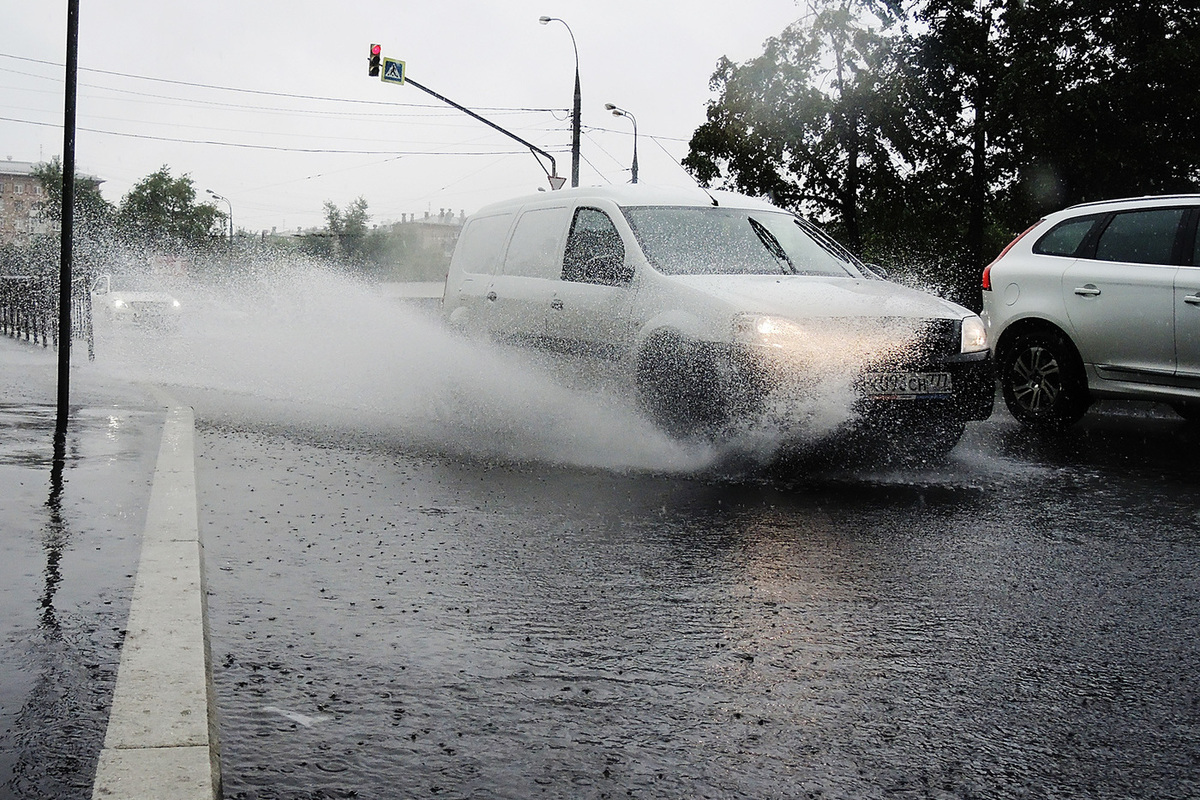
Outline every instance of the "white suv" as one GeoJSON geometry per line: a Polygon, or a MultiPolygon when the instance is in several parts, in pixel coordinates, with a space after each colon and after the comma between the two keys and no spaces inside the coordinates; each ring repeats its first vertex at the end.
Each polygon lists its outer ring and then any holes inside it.
{"type": "Polygon", "coordinates": [[[937,455],[955,446],[966,421],[988,418],[993,406],[994,376],[982,320],[962,306],[879,278],[823,232],[792,214],[761,201],[731,193],[658,189],[643,184],[544,193],[486,207],[467,220],[452,258],[443,299],[443,317],[456,329],[487,333],[494,339],[547,348],[583,359],[608,362],[631,380],[644,406],[662,426],[681,435],[720,429],[729,422],[799,402],[821,381],[840,380],[860,419],[898,421],[918,438],[912,448],[937,455]]]}
{"type": "Polygon", "coordinates": [[[1197,239],[1200,195],[1178,195],[1107,201],[1076,206],[1046,216],[1010,244],[983,272],[983,316],[996,354],[1000,383],[1007,406],[1018,420],[1036,427],[1062,428],[1082,418],[1094,397],[1163,401],[1189,419],[1200,418],[1200,243],[1197,239]]]}

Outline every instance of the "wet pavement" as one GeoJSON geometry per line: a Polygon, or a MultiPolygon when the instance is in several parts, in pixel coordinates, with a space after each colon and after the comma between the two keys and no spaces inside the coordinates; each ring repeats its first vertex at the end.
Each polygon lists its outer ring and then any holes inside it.
{"type": "Polygon", "coordinates": [[[215,677],[222,716],[225,792],[229,798],[391,797],[1182,798],[1200,796],[1200,583],[1196,571],[1200,534],[1192,429],[1163,416],[1117,417],[1089,422],[1072,443],[1041,446],[1001,419],[974,430],[945,469],[813,474],[790,484],[448,460],[415,454],[386,436],[223,421],[200,429],[198,481],[208,558],[215,677]]]}
{"type": "Polygon", "coordinates": [[[57,493],[52,482],[56,371],[54,352],[0,337],[0,569],[0,792],[0,798],[90,798],[95,766],[104,735],[137,560],[162,416],[134,386],[99,386],[82,375],[73,402],[61,484],[57,493]]]}
{"type": "MultiPolygon", "coordinates": [[[[252,395],[177,377],[168,390],[195,410],[200,533],[205,545],[211,643],[227,798],[442,797],[1188,798],[1200,796],[1200,495],[1195,457],[1200,431],[1155,409],[1101,410],[1061,440],[1029,438],[1002,412],[971,430],[945,466],[916,469],[825,468],[782,478],[684,468],[595,467],[581,449],[555,464],[539,405],[520,419],[502,408],[468,423],[485,446],[436,447],[440,432],[412,414],[394,425],[358,384],[320,399],[343,412],[295,408],[289,383],[252,395]]],[[[80,367],[76,416],[58,508],[48,504],[54,356],[0,338],[5,378],[0,396],[4,651],[0,656],[0,797],[88,797],[115,673],[163,413],[135,383],[80,367]]],[[[645,455],[659,445],[629,427],[649,463],[689,461],[645,455]]],[[[605,458],[633,459],[631,447],[590,445],[605,458]]],[[[585,407],[549,426],[554,435],[589,415],[585,407]]]]}

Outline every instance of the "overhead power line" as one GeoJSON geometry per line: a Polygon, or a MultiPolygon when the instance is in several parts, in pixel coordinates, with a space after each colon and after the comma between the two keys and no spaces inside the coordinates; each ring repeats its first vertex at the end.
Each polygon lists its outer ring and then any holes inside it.
{"type": "MultiPolygon", "coordinates": [[[[100,69],[80,67],[80,71],[159,83],[237,93],[254,95],[350,104],[388,106],[392,107],[399,106],[418,108],[443,108],[435,104],[399,103],[384,101],[363,100],[313,95],[306,95],[264,90],[240,88],[153,77],[100,69]]],[[[479,110],[494,112],[562,112],[567,109],[558,108],[493,107],[479,107],[479,110]]],[[[63,68],[63,64],[51,61],[18,56],[6,53],[0,53],[0,57],[30,63],[63,68]]]]}
{"type": "MultiPolygon", "coordinates": [[[[273,145],[263,145],[213,140],[189,139],[113,131],[79,126],[76,130],[91,133],[134,139],[205,145],[255,150],[317,154],[334,154],[408,156],[426,155],[453,156],[486,155],[503,155],[524,154],[525,150],[491,151],[433,151],[411,150],[380,150],[290,147],[273,145]]],[[[0,116],[0,121],[32,125],[42,127],[62,128],[60,124],[40,122],[0,116]]],[[[568,152],[565,150],[559,149],[554,152],[568,152]]]]}

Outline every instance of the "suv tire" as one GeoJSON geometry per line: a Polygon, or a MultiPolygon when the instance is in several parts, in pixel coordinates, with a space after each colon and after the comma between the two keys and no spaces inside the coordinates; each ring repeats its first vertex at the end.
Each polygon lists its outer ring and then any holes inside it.
{"type": "Polygon", "coordinates": [[[1032,427],[1055,429],[1065,428],[1078,421],[1091,403],[1082,362],[1074,348],[1065,337],[1055,331],[1032,331],[1020,334],[1001,350],[999,361],[999,379],[1006,404],[1012,414],[1021,422],[1032,427]]]}

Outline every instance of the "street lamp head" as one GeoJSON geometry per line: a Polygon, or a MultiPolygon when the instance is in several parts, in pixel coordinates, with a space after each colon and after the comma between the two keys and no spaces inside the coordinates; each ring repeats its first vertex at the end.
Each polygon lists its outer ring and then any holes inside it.
{"type": "Polygon", "coordinates": [[[538,20],[540,24],[545,25],[554,20],[554,18],[547,16],[541,16],[538,20]]]}
{"type": "Polygon", "coordinates": [[[611,111],[616,112],[617,108],[616,106],[610,103],[606,103],[604,107],[607,110],[611,111]]]}

